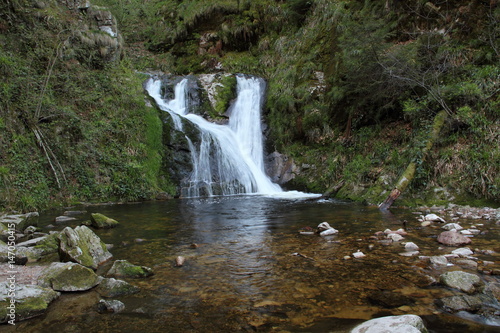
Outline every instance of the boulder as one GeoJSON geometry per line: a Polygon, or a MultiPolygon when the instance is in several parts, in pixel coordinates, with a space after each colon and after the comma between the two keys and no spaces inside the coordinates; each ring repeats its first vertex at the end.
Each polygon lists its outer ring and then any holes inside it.
{"type": "Polygon", "coordinates": [[[88,290],[96,286],[100,282],[101,278],[96,275],[94,271],[77,263],[67,262],[65,263],[55,262],[42,271],[39,278],[39,285],[43,287],[50,288],[57,291],[83,291],[88,290]]]}
{"type": "Polygon", "coordinates": [[[442,229],[448,230],[449,231],[455,229],[453,230],[459,231],[463,229],[463,227],[456,223],[448,223],[443,226],[442,225],[442,229]]]}
{"type": "Polygon", "coordinates": [[[3,282],[0,286],[0,323],[7,323],[14,319],[14,321],[21,321],[41,315],[45,312],[49,304],[54,300],[59,297],[60,293],[51,289],[40,287],[42,286],[17,284],[14,289],[11,289],[11,285],[3,282]],[[8,295],[13,292],[15,293],[15,310],[11,305],[11,299],[8,295]]]}
{"type": "Polygon", "coordinates": [[[409,333],[428,332],[425,326],[423,320],[419,316],[413,315],[402,315],[400,316],[391,316],[378,318],[370,320],[359,325],[354,328],[351,332],[352,333],[409,333]]]}
{"type": "Polygon", "coordinates": [[[71,261],[76,262],[84,266],[95,269],[102,263],[110,259],[112,255],[107,249],[106,245],[100,239],[92,230],[85,226],[79,226],[74,229],[67,227],[59,234],[60,245],[59,250],[61,261],[71,261]]]}
{"type": "Polygon", "coordinates": [[[464,311],[475,312],[481,308],[482,302],[481,298],[477,296],[465,295],[458,295],[444,298],[437,301],[436,303],[447,311],[452,313],[460,311],[464,311]]]}
{"type": "Polygon", "coordinates": [[[469,244],[471,243],[471,239],[462,235],[455,231],[444,231],[439,235],[437,239],[439,243],[449,246],[458,246],[462,245],[469,244]]]}
{"type": "Polygon", "coordinates": [[[114,297],[128,295],[136,293],[140,291],[140,288],[130,284],[124,281],[111,278],[104,278],[96,289],[101,296],[106,297],[114,297]]]}
{"type": "Polygon", "coordinates": [[[418,251],[419,249],[418,245],[414,244],[416,243],[411,242],[407,242],[405,245],[405,250],[408,251],[418,251]]]}
{"type": "Polygon", "coordinates": [[[429,259],[431,264],[437,266],[445,266],[449,264],[448,259],[444,256],[431,256],[429,259]]]}
{"type": "Polygon", "coordinates": [[[423,217],[424,221],[439,222],[445,223],[445,220],[437,215],[435,214],[428,214],[423,217]]]}
{"type": "Polygon", "coordinates": [[[134,265],[125,260],[116,260],[110,270],[108,271],[107,276],[110,277],[141,278],[150,276],[154,274],[152,269],[144,266],[140,266],[134,265]]]}
{"type": "Polygon", "coordinates": [[[72,221],[76,220],[76,218],[75,217],[63,216],[60,216],[56,217],[55,220],[54,220],[56,224],[61,224],[72,221]]]}
{"type": "Polygon", "coordinates": [[[103,228],[112,228],[116,227],[119,223],[119,222],[104,215],[99,213],[92,213],[91,216],[91,224],[93,227],[98,229],[103,228]]]}
{"type": "Polygon", "coordinates": [[[9,227],[9,225],[14,225],[14,229],[18,231],[23,232],[27,227],[32,226],[38,226],[38,221],[37,217],[39,216],[38,212],[31,212],[33,213],[22,214],[10,215],[6,215],[0,218],[0,222],[9,227]]]}
{"type": "Polygon", "coordinates": [[[445,273],[440,276],[440,282],[445,285],[452,288],[458,289],[469,294],[472,294],[476,292],[481,291],[484,285],[479,276],[461,271],[453,271],[445,273]]]}
{"type": "Polygon", "coordinates": [[[474,252],[469,248],[467,247],[463,248],[459,248],[452,251],[452,254],[455,254],[461,257],[468,257],[472,255],[473,255],[474,252]]]}

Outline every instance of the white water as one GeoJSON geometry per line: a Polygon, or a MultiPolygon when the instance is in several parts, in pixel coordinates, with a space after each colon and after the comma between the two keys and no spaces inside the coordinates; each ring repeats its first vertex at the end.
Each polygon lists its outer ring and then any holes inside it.
{"type": "Polygon", "coordinates": [[[252,193],[276,196],[283,192],[279,185],[272,183],[264,171],[261,122],[262,88],[263,82],[259,78],[237,76],[237,98],[233,106],[228,125],[220,125],[209,122],[197,115],[188,113],[186,97],[187,79],[183,79],[175,88],[175,99],[168,101],[164,100],[161,95],[161,80],[151,78],[146,87],[147,91],[155,100],[161,109],[168,112],[172,117],[176,130],[182,131],[182,118],[189,121],[198,127],[200,131],[200,141],[198,145],[193,144],[192,138],[186,136],[190,149],[193,168],[189,180],[184,181],[183,196],[190,197],[219,195],[248,194],[252,193]]]}

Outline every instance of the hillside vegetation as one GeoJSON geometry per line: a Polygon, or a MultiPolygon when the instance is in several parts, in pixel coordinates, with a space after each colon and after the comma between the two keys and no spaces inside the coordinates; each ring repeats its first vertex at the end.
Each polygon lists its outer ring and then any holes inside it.
{"type": "Polygon", "coordinates": [[[93,0],[93,5],[106,6],[116,19],[121,36],[117,47],[102,41],[89,19],[88,10],[71,10],[57,1],[10,0],[0,6],[0,71],[4,79],[1,83],[0,135],[0,206],[27,209],[46,207],[55,201],[98,200],[131,200],[151,198],[159,191],[175,192],[174,187],[162,170],[161,124],[154,110],[145,106],[141,85],[144,77],[134,71],[159,70],[176,74],[228,72],[255,74],[269,81],[266,108],[268,153],[277,150],[293,158],[299,170],[294,180],[284,186],[322,193],[329,189],[338,196],[377,204],[385,199],[409,164],[415,165],[413,179],[399,201],[404,204],[438,204],[448,202],[497,205],[500,201],[500,118],[499,95],[500,5],[495,1],[407,1],[385,0],[360,1],[294,0],[287,1],[201,0],[175,1],[93,0]],[[444,111],[446,118],[435,140],[427,147],[437,114],[444,111]]]}

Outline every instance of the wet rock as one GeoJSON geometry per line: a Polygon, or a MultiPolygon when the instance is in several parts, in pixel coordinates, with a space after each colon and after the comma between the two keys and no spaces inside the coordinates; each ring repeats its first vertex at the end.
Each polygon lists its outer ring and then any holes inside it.
{"type": "Polygon", "coordinates": [[[118,300],[105,300],[101,299],[98,304],[97,307],[97,311],[102,314],[103,313],[118,313],[124,310],[126,308],[125,307],[124,303],[118,300]]]}
{"type": "Polygon", "coordinates": [[[85,226],[79,226],[74,229],[67,227],[62,231],[58,237],[60,241],[59,253],[62,261],[73,261],[88,267],[95,269],[102,263],[108,260],[112,257],[112,254],[108,251],[106,246],[92,230],[85,226]]]}
{"type": "Polygon", "coordinates": [[[429,256],[430,263],[435,266],[445,266],[449,264],[448,259],[444,256],[431,256],[430,258],[429,256]]]}
{"type": "Polygon", "coordinates": [[[20,321],[32,318],[43,314],[46,310],[49,304],[54,300],[59,297],[60,293],[50,289],[34,285],[27,285],[19,284],[15,285],[15,309],[12,311],[9,307],[11,304],[11,298],[8,296],[11,291],[11,286],[7,283],[2,283],[0,286],[0,323],[6,323],[15,318],[15,321],[20,321]]]}
{"type": "Polygon", "coordinates": [[[418,251],[419,249],[418,245],[414,244],[416,243],[411,242],[407,242],[405,245],[405,250],[410,251],[418,251]]]}
{"type": "Polygon", "coordinates": [[[463,268],[475,270],[478,268],[478,264],[476,261],[468,259],[456,259],[452,262],[457,265],[458,265],[463,268]]]}
{"type": "Polygon", "coordinates": [[[377,291],[373,292],[368,296],[368,300],[373,304],[382,306],[386,308],[394,308],[414,303],[412,299],[404,295],[388,290],[377,291]]]}
{"type": "Polygon", "coordinates": [[[108,271],[107,276],[110,277],[141,278],[150,276],[154,274],[152,269],[144,266],[140,266],[134,265],[125,260],[116,260],[110,270],[108,271]]]}
{"type": "Polygon", "coordinates": [[[472,255],[473,255],[474,252],[469,248],[467,247],[463,248],[460,248],[452,251],[452,254],[455,254],[462,257],[468,257],[472,255]]]}
{"type": "Polygon", "coordinates": [[[96,286],[100,282],[100,278],[90,269],[79,264],[70,262],[64,263],[57,262],[52,264],[42,271],[39,278],[39,285],[43,287],[50,288],[57,291],[83,291],[88,290],[96,286]]]}
{"type": "Polygon", "coordinates": [[[28,227],[22,232],[26,235],[31,235],[35,233],[36,231],[37,233],[38,228],[34,226],[30,226],[28,227]]]}
{"type": "Polygon", "coordinates": [[[410,257],[419,255],[420,252],[418,251],[408,251],[404,252],[398,254],[405,257],[410,257]]]}
{"type": "Polygon", "coordinates": [[[446,221],[442,218],[435,214],[428,214],[423,217],[423,219],[424,221],[439,222],[445,223],[446,221]]]}
{"type": "Polygon", "coordinates": [[[81,215],[87,213],[86,211],[66,211],[62,214],[65,216],[74,216],[81,215]]]}
{"type": "Polygon", "coordinates": [[[447,311],[452,313],[460,311],[466,311],[475,312],[480,309],[482,304],[482,300],[478,296],[464,295],[453,296],[444,298],[437,301],[437,305],[443,308],[447,311]]]}
{"type": "Polygon", "coordinates": [[[338,230],[337,230],[332,227],[326,222],[322,222],[317,227],[320,234],[322,236],[332,235],[338,233],[338,230]]]}
{"type": "Polygon", "coordinates": [[[449,272],[440,275],[440,282],[448,287],[458,289],[469,294],[474,294],[472,293],[478,292],[485,286],[479,277],[479,276],[461,271],[455,271],[449,272]]]}
{"type": "Polygon", "coordinates": [[[25,214],[7,215],[0,217],[0,223],[6,224],[4,226],[14,225],[15,230],[22,232],[29,226],[38,226],[38,216],[39,216],[38,212],[32,212],[25,214]]]}
{"type": "Polygon", "coordinates": [[[175,265],[176,267],[180,267],[184,265],[185,259],[185,257],[181,256],[177,256],[175,260],[175,265]]]}
{"type": "Polygon", "coordinates": [[[399,316],[391,316],[378,318],[370,320],[359,325],[354,328],[350,333],[382,333],[380,332],[389,333],[406,333],[427,332],[427,330],[422,319],[418,316],[414,315],[403,315],[399,316]]]}
{"type": "Polygon", "coordinates": [[[442,225],[442,229],[449,230],[447,231],[454,230],[459,231],[463,229],[464,228],[457,223],[448,223],[443,226],[442,225]]]}
{"type": "Polygon", "coordinates": [[[119,223],[119,222],[104,215],[99,213],[92,213],[91,216],[91,224],[93,227],[98,229],[103,228],[113,228],[120,224],[119,223]]]}
{"type": "Polygon", "coordinates": [[[439,243],[449,246],[458,246],[462,245],[469,244],[471,243],[471,239],[462,235],[455,231],[445,231],[440,234],[437,239],[439,243]]]}
{"type": "Polygon", "coordinates": [[[398,242],[404,239],[404,237],[399,234],[393,233],[390,234],[386,236],[390,239],[392,239],[393,242],[398,242]]]}
{"type": "Polygon", "coordinates": [[[75,217],[65,216],[60,216],[56,217],[55,220],[54,220],[56,224],[61,224],[76,220],[76,218],[75,217]]]}
{"type": "Polygon", "coordinates": [[[351,255],[353,256],[353,257],[357,259],[362,258],[364,258],[366,255],[362,252],[359,250],[351,255]]]}
{"type": "Polygon", "coordinates": [[[104,278],[101,282],[96,289],[101,296],[106,297],[114,297],[128,295],[136,293],[140,291],[140,288],[130,284],[124,281],[111,278],[104,278]]]}

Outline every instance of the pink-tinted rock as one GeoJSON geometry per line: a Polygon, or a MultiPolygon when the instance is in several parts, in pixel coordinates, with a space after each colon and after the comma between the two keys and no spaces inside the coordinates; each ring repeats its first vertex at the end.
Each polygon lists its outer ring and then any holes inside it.
{"type": "Polygon", "coordinates": [[[458,246],[467,244],[471,243],[471,239],[462,235],[459,233],[455,231],[445,231],[440,234],[437,239],[439,243],[450,246],[458,246]]]}

